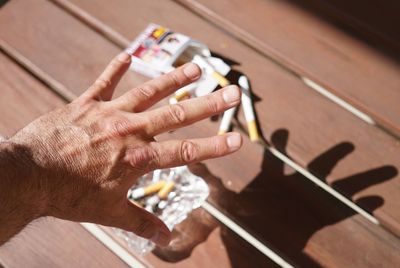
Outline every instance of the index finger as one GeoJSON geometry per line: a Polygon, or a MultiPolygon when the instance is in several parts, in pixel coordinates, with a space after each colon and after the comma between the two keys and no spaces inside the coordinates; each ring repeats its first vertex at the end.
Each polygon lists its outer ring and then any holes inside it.
{"type": "Polygon", "coordinates": [[[171,72],[149,81],[129,91],[120,97],[111,102],[115,108],[130,112],[140,112],[147,109],[163,98],[169,95],[178,89],[195,81],[201,76],[201,70],[195,63],[188,63],[171,72]]]}

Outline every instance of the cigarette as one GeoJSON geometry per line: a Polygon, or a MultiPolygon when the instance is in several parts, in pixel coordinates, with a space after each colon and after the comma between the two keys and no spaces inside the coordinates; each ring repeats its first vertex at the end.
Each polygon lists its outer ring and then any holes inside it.
{"type": "Polygon", "coordinates": [[[165,209],[168,204],[168,201],[164,200],[163,200],[159,202],[157,206],[159,210],[161,210],[165,209]]]}
{"type": "Polygon", "coordinates": [[[128,196],[132,199],[138,199],[148,195],[152,194],[161,190],[166,184],[167,183],[163,180],[162,180],[145,187],[143,187],[135,189],[131,191],[130,192],[128,196]]]}
{"type": "Polygon", "coordinates": [[[225,87],[229,85],[230,83],[223,75],[216,71],[214,71],[211,73],[213,77],[218,83],[221,87],[225,87]]]}
{"type": "Polygon", "coordinates": [[[152,183],[156,183],[156,182],[160,181],[161,175],[161,171],[162,173],[161,169],[157,169],[153,171],[152,183]]]}
{"type": "Polygon", "coordinates": [[[146,207],[149,206],[155,206],[159,203],[160,199],[156,194],[155,196],[153,196],[149,197],[146,201],[146,207]]]}
{"type": "Polygon", "coordinates": [[[246,120],[250,139],[252,142],[259,140],[260,136],[258,130],[255,117],[254,109],[251,97],[251,94],[248,80],[246,76],[242,75],[239,79],[238,82],[243,94],[242,93],[241,101],[243,108],[245,119],[246,120]]]}
{"type": "Polygon", "coordinates": [[[218,133],[218,135],[222,135],[228,132],[231,125],[232,120],[237,108],[236,106],[234,107],[233,107],[224,112],[223,117],[222,117],[218,133]]]}
{"type": "Polygon", "coordinates": [[[211,74],[212,76],[218,83],[221,87],[224,87],[230,84],[229,80],[228,80],[221,74],[215,70],[215,68],[210,65],[207,60],[203,57],[199,55],[195,55],[193,59],[193,62],[197,64],[200,67],[205,69],[207,73],[211,74]]]}
{"type": "Polygon", "coordinates": [[[158,197],[161,199],[165,199],[167,198],[169,193],[172,191],[175,186],[175,183],[172,181],[167,181],[164,186],[160,189],[158,193],[158,197]]]}
{"type": "Polygon", "coordinates": [[[190,97],[196,89],[197,87],[197,83],[192,83],[176,91],[174,96],[170,99],[170,103],[173,104],[182,100],[187,97],[190,97]]]}
{"type": "MultiPolygon", "coordinates": [[[[221,87],[225,87],[229,85],[230,83],[223,75],[218,72],[208,63],[206,59],[199,55],[195,55],[193,59],[193,63],[194,62],[200,66],[200,67],[205,69],[208,74],[209,72],[212,76],[218,83],[221,87]]],[[[236,110],[236,106],[224,112],[219,129],[218,134],[219,135],[225,134],[229,130],[233,116],[234,116],[236,110]]]]}

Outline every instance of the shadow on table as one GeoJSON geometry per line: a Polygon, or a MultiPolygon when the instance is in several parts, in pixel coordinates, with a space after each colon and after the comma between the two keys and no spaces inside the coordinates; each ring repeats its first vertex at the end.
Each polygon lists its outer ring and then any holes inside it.
{"type": "Polygon", "coordinates": [[[344,32],[371,46],[376,50],[392,59],[400,63],[400,32],[398,26],[400,24],[400,17],[398,14],[400,7],[400,1],[387,0],[379,1],[372,1],[354,0],[350,1],[344,0],[286,0],[290,3],[308,12],[322,20],[327,22],[344,32]]]}
{"type": "MultiPolygon", "coordinates": [[[[246,188],[239,193],[232,192],[225,188],[222,181],[209,172],[206,166],[202,164],[191,165],[191,170],[196,174],[202,177],[208,182],[211,191],[208,201],[277,253],[296,264],[305,267],[321,267],[319,263],[308,256],[303,250],[312,235],[327,226],[332,225],[353,216],[355,212],[295,171],[287,174],[287,166],[265,149],[261,171],[246,188]]],[[[171,244],[165,248],[157,248],[153,251],[158,257],[166,261],[175,263],[189,257],[196,246],[207,240],[209,236],[216,228],[221,227],[221,237],[233,267],[269,267],[275,265],[267,260],[265,256],[202,209],[198,209],[174,229],[171,244]]],[[[359,173],[336,181],[331,187],[340,188],[341,192],[350,197],[370,186],[384,182],[396,176],[398,172],[394,166],[388,165],[359,173]]],[[[324,181],[340,160],[344,158],[354,150],[354,145],[348,142],[342,142],[322,153],[308,164],[307,168],[324,181]]],[[[286,147],[290,133],[283,128],[274,132],[271,138],[271,142],[274,147],[286,154],[286,147]]],[[[383,205],[384,201],[381,196],[367,196],[354,201],[360,206],[371,212],[383,205]]],[[[213,55],[222,59],[233,68],[227,76],[231,83],[237,84],[238,79],[242,74],[233,67],[241,64],[214,52],[213,55]]],[[[252,93],[253,102],[261,101],[259,97],[252,93]]],[[[237,119],[238,128],[244,128],[237,119]]]]}
{"type": "MultiPolygon", "coordinates": [[[[264,154],[261,172],[254,179],[243,191],[237,194],[226,189],[220,180],[214,177],[202,163],[190,167],[194,173],[206,179],[211,189],[211,194],[208,200],[222,211],[271,248],[298,265],[306,267],[322,267],[319,263],[308,256],[303,250],[311,236],[326,226],[332,225],[352,216],[355,212],[296,172],[287,173],[283,163],[266,150],[264,154]]],[[[209,234],[217,227],[222,225],[216,222],[212,217],[205,215],[200,216],[196,215],[183,222],[174,232],[172,243],[168,248],[154,250],[156,255],[169,262],[177,262],[190,256],[195,247],[206,240],[209,234]]],[[[341,191],[350,197],[362,190],[373,185],[389,180],[397,175],[397,169],[392,166],[384,166],[363,172],[341,179],[334,183],[333,187],[340,187],[341,191]]],[[[343,142],[329,149],[320,155],[308,165],[308,169],[312,170],[321,178],[326,178],[338,162],[353,151],[354,147],[351,143],[343,142]]],[[[230,258],[232,267],[245,267],[248,262],[248,258],[257,258],[262,261],[261,256],[246,256],[246,250],[240,250],[242,245],[238,245],[238,237],[225,227],[222,227],[221,235],[230,258]]],[[[369,211],[373,211],[383,205],[384,199],[379,196],[367,196],[354,201],[369,211]]],[[[275,132],[272,136],[272,144],[284,153],[289,134],[287,130],[282,129],[275,132]]]]}
{"type": "MultiPolygon", "coordinates": [[[[7,2],[10,0],[0,0],[0,8],[7,2]]],[[[1,267],[1,266],[0,265],[0,267],[1,267]]]]}

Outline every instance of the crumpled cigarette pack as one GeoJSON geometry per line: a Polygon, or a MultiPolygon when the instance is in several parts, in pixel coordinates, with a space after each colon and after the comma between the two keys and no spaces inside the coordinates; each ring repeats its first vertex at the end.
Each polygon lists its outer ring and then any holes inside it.
{"type": "MultiPolygon", "coordinates": [[[[200,177],[195,175],[189,170],[187,166],[183,166],[175,168],[156,170],[145,175],[139,178],[136,184],[132,186],[127,196],[130,201],[159,217],[167,226],[171,230],[178,224],[187,218],[188,214],[193,210],[201,206],[209,195],[209,188],[206,182],[200,177]]],[[[140,254],[145,254],[152,250],[155,246],[153,242],[135,235],[134,233],[114,228],[115,233],[126,241],[129,246],[135,251],[140,254]]]]}

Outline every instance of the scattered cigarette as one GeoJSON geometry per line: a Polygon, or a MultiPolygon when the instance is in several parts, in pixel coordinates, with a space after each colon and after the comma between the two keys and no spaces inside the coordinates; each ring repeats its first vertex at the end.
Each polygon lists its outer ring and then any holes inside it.
{"type": "Polygon", "coordinates": [[[161,169],[157,169],[153,171],[153,173],[152,182],[155,183],[159,181],[161,177],[161,169]]]}
{"type": "Polygon", "coordinates": [[[241,99],[245,118],[247,123],[249,135],[251,141],[255,141],[259,140],[260,136],[258,130],[255,117],[254,111],[249,84],[248,80],[246,76],[243,75],[239,77],[238,83],[242,91],[242,95],[241,99]]]}
{"type": "Polygon", "coordinates": [[[230,84],[229,80],[228,80],[221,74],[215,70],[215,68],[210,65],[207,60],[203,57],[199,55],[195,55],[193,59],[193,62],[197,64],[200,68],[205,69],[206,73],[208,73],[212,75],[212,76],[218,83],[221,87],[224,87],[230,84]]]}
{"type": "Polygon", "coordinates": [[[138,199],[148,195],[152,194],[161,190],[166,184],[167,183],[163,180],[162,180],[145,187],[143,187],[132,190],[129,194],[128,197],[132,199],[138,199]]]}
{"type": "Polygon", "coordinates": [[[158,195],[158,197],[161,199],[165,199],[167,198],[169,193],[172,191],[175,186],[175,183],[173,181],[169,181],[159,190],[158,195]]]}
{"type": "Polygon", "coordinates": [[[216,79],[216,80],[221,87],[225,87],[229,85],[230,83],[226,78],[216,71],[213,71],[212,74],[213,78],[216,79]]]}
{"type": "Polygon", "coordinates": [[[228,132],[231,125],[232,120],[237,108],[238,107],[233,107],[224,112],[223,117],[222,117],[218,133],[218,135],[222,135],[228,132]]]}
{"type": "Polygon", "coordinates": [[[197,87],[197,83],[193,83],[181,88],[175,92],[175,95],[171,98],[170,103],[172,104],[180,101],[188,97],[192,96],[193,92],[195,91],[197,87]]]}
{"type": "MultiPolygon", "coordinates": [[[[225,87],[229,85],[231,83],[226,78],[215,70],[202,56],[196,55],[195,54],[193,62],[197,63],[200,67],[205,69],[208,74],[209,72],[212,76],[218,83],[221,87],[225,87]]],[[[236,106],[224,112],[218,133],[220,135],[225,134],[229,130],[231,123],[232,120],[236,110],[236,106]]]]}

